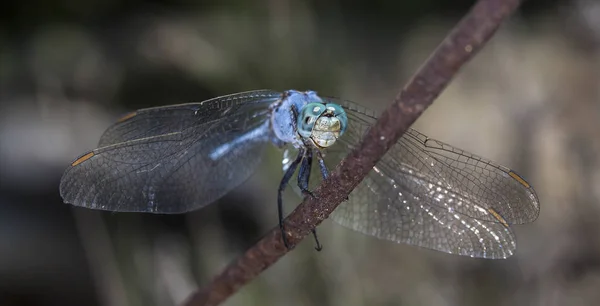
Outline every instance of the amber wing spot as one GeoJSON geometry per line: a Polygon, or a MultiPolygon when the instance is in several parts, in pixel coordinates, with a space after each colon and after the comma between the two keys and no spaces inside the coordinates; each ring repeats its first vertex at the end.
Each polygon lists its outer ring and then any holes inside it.
{"type": "Polygon", "coordinates": [[[488,211],[504,226],[508,228],[509,226],[505,219],[495,210],[491,208],[489,208],[488,211]]]}
{"type": "Polygon", "coordinates": [[[82,163],[95,155],[93,151],[90,152],[80,157],[74,161],[71,165],[73,167],[78,165],[82,163]]]}
{"type": "Polygon", "coordinates": [[[131,112],[127,114],[120,118],[117,122],[118,123],[120,123],[132,118],[133,117],[137,115],[137,112],[131,112]]]}
{"type": "Polygon", "coordinates": [[[529,183],[524,179],[516,173],[511,170],[511,171],[507,173],[514,179],[519,182],[519,183],[527,188],[529,188],[531,187],[529,183]]]}

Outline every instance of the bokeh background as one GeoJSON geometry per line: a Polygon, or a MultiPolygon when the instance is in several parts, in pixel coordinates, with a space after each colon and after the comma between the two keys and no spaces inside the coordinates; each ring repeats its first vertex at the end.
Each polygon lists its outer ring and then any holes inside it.
{"type": "MultiPolygon", "coordinates": [[[[61,174],[73,159],[94,147],[104,129],[123,113],[137,108],[202,100],[224,94],[256,89],[312,89],[324,94],[349,99],[379,111],[389,103],[401,87],[473,2],[436,0],[406,1],[142,1],[4,1],[0,15],[0,305],[176,305],[208,281],[276,224],[276,188],[281,175],[281,152],[271,149],[265,157],[262,170],[242,186],[210,207],[184,215],[167,216],[98,212],[64,205],[57,191],[61,174]]],[[[318,229],[325,249],[317,253],[310,238],[225,303],[233,305],[596,305],[600,299],[600,37],[600,2],[594,0],[527,2],[415,124],[424,133],[515,169],[535,186],[543,208],[536,223],[515,227],[519,242],[517,254],[506,261],[465,258],[373,239],[327,221],[318,229]]],[[[288,212],[301,200],[289,189],[286,198],[288,212]]]]}

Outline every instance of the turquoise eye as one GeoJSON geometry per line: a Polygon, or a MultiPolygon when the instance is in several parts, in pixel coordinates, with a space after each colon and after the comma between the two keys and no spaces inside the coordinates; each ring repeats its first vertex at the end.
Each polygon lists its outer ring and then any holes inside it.
{"type": "Polygon", "coordinates": [[[309,103],[303,107],[297,119],[297,130],[300,135],[301,136],[306,138],[310,137],[315,123],[317,120],[327,109],[326,105],[319,103],[309,103]]]}
{"type": "Polygon", "coordinates": [[[341,126],[340,135],[340,136],[346,131],[348,124],[348,120],[347,115],[343,108],[339,104],[329,103],[325,105],[327,109],[333,112],[333,117],[337,118],[339,121],[341,126]]]}

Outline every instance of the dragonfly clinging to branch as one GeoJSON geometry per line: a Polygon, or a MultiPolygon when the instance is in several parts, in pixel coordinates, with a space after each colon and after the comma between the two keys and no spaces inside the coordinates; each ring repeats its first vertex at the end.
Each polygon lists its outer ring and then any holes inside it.
{"type": "MultiPolygon", "coordinates": [[[[122,212],[183,213],[198,209],[212,203],[248,179],[258,167],[265,146],[271,143],[281,148],[289,145],[297,150],[297,156],[285,163],[285,171],[278,190],[279,222],[286,245],[281,193],[297,171],[297,184],[303,194],[310,196],[309,182],[322,180],[337,163],[356,146],[369,127],[377,120],[374,113],[353,102],[320,96],[315,92],[258,90],[224,96],[200,102],[142,109],[128,114],[106,130],[99,142],[98,148],[83,155],[73,162],[61,179],[60,192],[65,202],[88,208],[122,212]],[[315,159],[319,170],[311,171],[315,159]]],[[[380,238],[465,256],[489,258],[505,258],[512,255],[516,248],[516,239],[510,225],[531,222],[539,215],[539,201],[531,185],[512,170],[428,137],[410,128],[388,152],[349,196],[331,215],[335,222],[360,232],[380,238]]]]}

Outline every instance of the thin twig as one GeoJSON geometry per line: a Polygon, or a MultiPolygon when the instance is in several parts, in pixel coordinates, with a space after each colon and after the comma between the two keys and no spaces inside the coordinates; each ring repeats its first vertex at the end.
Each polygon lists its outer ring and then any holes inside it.
{"type": "MultiPolygon", "coordinates": [[[[349,194],[371,170],[376,163],[444,89],[462,66],[489,40],[500,25],[519,5],[520,0],[479,0],[471,10],[453,29],[397,96],[392,104],[383,112],[374,126],[370,128],[360,143],[336,168],[331,174],[313,193],[315,197],[307,197],[286,219],[286,227],[289,243],[294,246],[310,233],[310,230],[320,224],[349,194]]],[[[275,227],[242,256],[233,262],[204,289],[193,294],[186,303],[187,306],[218,305],[288,252],[282,241],[279,228],[275,227]]]]}

